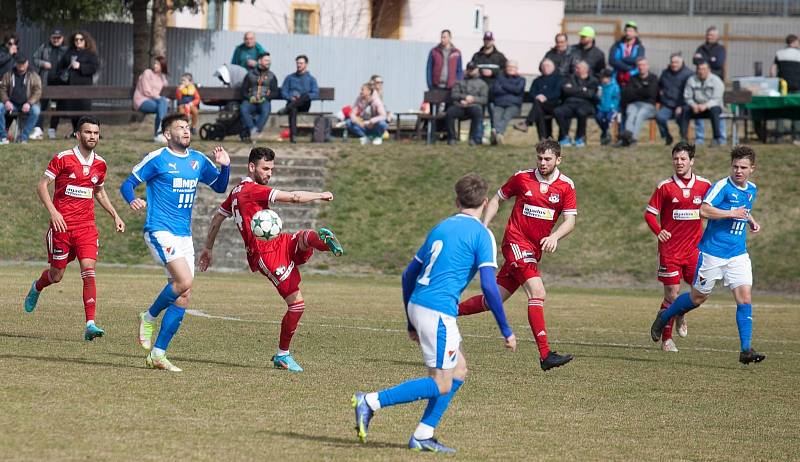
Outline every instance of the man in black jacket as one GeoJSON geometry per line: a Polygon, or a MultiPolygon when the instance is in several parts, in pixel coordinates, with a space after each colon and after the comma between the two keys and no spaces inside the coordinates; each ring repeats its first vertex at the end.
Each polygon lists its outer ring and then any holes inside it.
{"type": "Polygon", "coordinates": [[[599,79],[599,75],[606,66],[605,54],[597,48],[595,42],[596,32],[591,26],[585,26],[579,31],[580,39],[578,44],[574,45],[570,48],[571,64],[570,74],[575,74],[575,65],[580,61],[585,61],[589,67],[590,73],[597,79],[599,79]]]}
{"type": "Polygon", "coordinates": [[[573,72],[571,68],[572,62],[571,53],[571,49],[568,44],[568,39],[566,34],[562,33],[558,33],[555,37],[555,46],[553,47],[545,54],[544,59],[548,59],[554,63],[557,75],[567,76],[573,72]]]}
{"type": "Polygon", "coordinates": [[[0,76],[12,70],[15,64],[15,56],[18,50],[18,38],[16,34],[9,34],[4,37],[4,41],[0,46],[0,76]]]}
{"type": "Polygon", "coordinates": [[[492,32],[488,31],[484,34],[483,40],[484,46],[474,54],[471,60],[478,68],[480,77],[485,81],[490,90],[495,79],[505,68],[507,59],[495,46],[494,38],[492,32]]]}
{"type": "Polygon", "coordinates": [[[656,114],[656,121],[662,138],[667,146],[672,146],[673,142],[673,137],[669,134],[668,123],[670,119],[678,119],[683,109],[684,102],[683,93],[685,84],[688,79],[693,73],[684,63],[683,59],[679,52],[670,56],[670,63],[668,67],[662,71],[659,81],[659,95],[658,99],[660,106],[656,114]]]}
{"type": "Polygon", "coordinates": [[[707,62],[713,74],[717,75],[720,79],[724,81],[725,64],[726,56],[726,50],[724,46],[719,43],[719,33],[716,26],[710,26],[706,32],[706,42],[701,45],[697,48],[693,57],[693,63],[696,65],[702,62],[707,62]]]}
{"type": "MultiPolygon", "coordinates": [[[[67,48],[64,44],[64,35],[63,30],[59,28],[54,28],[51,33],[48,41],[41,44],[35,52],[33,56],[33,63],[39,74],[42,81],[42,86],[58,85],[62,83],[57,72],[58,63],[66,52],[67,48]]],[[[35,129],[31,136],[31,139],[38,139],[42,137],[43,116],[40,116],[35,129]]],[[[48,131],[48,138],[54,139],[58,123],[55,117],[51,117],[50,124],[48,131]]],[[[42,111],[48,110],[50,101],[44,98],[41,102],[42,111]]]]}
{"type": "Polygon", "coordinates": [[[257,65],[249,71],[244,80],[241,88],[243,100],[240,107],[240,113],[246,130],[241,134],[242,140],[260,138],[271,111],[271,100],[280,97],[280,91],[275,74],[270,71],[271,56],[267,51],[258,56],[257,65]],[[253,116],[254,112],[258,113],[258,117],[255,121],[253,116]]]}
{"type": "Polygon", "coordinates": [[[593,116],[595,106],[599,99],[597,92],[599,86],[598,81],[590,72],[588,63],[580,60],[575,67],[575,74],[567,79],[562,88],[563,103],[554,110],[554,116],[558,123],[560,136],[559,145],[568,146],[572,144],[569,135],[569,127],[574,116],[577,120],[577,128],[575,142],[575,147],[585,147],[586,125],[588,117],[593,116]]]}
{"type": "Polygon", "coordinates": [[[624,130],[620,135],[615,147],[626,147],[636,143],[639,131],[646,120],[653,118],[656,114],[655,106],[658,94],[658,80],[656,76],[649,72],[649,64],[646,58],[640,58],[636,61],[637,71],[636,75],[631,76],[627,85],[623,88],[621,98],[621,106],[625,108],[625,125],[624,130]]]}

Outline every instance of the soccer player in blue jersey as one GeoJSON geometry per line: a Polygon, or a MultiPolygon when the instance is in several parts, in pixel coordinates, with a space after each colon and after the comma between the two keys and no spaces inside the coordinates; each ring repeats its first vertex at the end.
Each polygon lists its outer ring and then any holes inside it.
{"type": "Polygon", "coordinates": [[[216,168],[213,162],[202,153],[190,148],[191,130],[189,119],[184,114],[170,114],[162,120],[162,132],[167,141],[167,147],[158,149],[150,153],[132,169],[132,173],[120,188],[121,194],[134,212],[146,208],[147,212],[144,228],[144,239],[155,260],[166,268],[168,282],[149,309],[139,314],[139,345],[150,351],[146,358],[146,365],[152,368],[176,372],[182,371],[167,359],[166,350],[171,340],[179,328],[188,304],[194,275],[195,257],[191,232],[192,209],[197,190],[198,183],[205,183],[218,193],[225,193],[228,184],[230,159],[226,151],[220,147],[214,148],[215,161],[220,165],[220,169],[216,168]],[[135,196],[134,190],[141,182],[146,182],[147,202],[135,196]],[[155,344],[151,345],[156,318],[166,309],[155,344]]]}
{"type": "Polygon", "coordinates": [[[379,392],[366,393],[358,392],[352,397],[352,404],[355,409],[356,427],[360,441],[366,442],[369,423],[377,409],[424,399],[429,401],[418,426],[409,441],[409,448],[418,451],[445,452],[451,453],[456,451],[440,443],[434,437],[434,430],[457,390],[463,385],[466,375],[466,360],[460,349],[461,338],[456,322],[460,294],[479,270],[482,291],[505,340],[505,346],[513,351],[516,347],[516,339],[507,323],[494,273],[496,266],[496,246],[493,234],[479,221],[487,201],[488,184],[476,174],[467,174],[456,183],[456,204],[461,212],[444,220],[434,227],[403,274],[402,285],[410,339],[420,344],[425,365],[429,368],[429,376],[410,380],[379,392]]]}
{"type": "Polygon", "coordinates": [[[766,357],[751,348],[752,318],[751,292],[752,284],[752,270],[750,258],[746,247],[746,229],[748,225],[754,234],[762,229],[751,214],[757,191],[756,185],[748,180],[755,168],[755,151],[748,146],[741,145],[734,148],[731,153],[731,175],[716,182],[706,194],[700,209],[701,216],[709,221],[698,246],[700,253],[695,277],[691,292],[682,294],[665,310],[660,312],[651,326],[651,336],[654,341],[658,341],[667,322],[674,316],[681,316],[701,305],[708,298],[717,280],[722,280],[724,285],[730,287],[737,305],[736,318],[741,346],[739,362],[746,364],[763,361],[766,357]]]}

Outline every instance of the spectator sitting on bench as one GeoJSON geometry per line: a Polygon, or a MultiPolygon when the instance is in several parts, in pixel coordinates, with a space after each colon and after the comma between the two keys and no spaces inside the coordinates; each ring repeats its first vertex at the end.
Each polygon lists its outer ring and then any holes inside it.
{"type": "Polygon", "coordinates": [[[3,103],[0,107],[0,144],[8,144],[9,140],[6,132],[5,115],[14,112],[18,113],[17,125],[22,124],[21,116],[26,116],[25,127],[16,142],[26,143],[38,119],[40,111],[39,101],[42,93],[42,87],[41,80],[38,74],[29,70],[29,61],[22,53],[16,53],[15,58],[15,66],[11,71],[3,74],[0,80],[0,99],[3,103]]]}
{"type": "Polygon", "coordinates": [[[577,127],[575,139],[575,147],[586,147],[586,125],[588,117],[594,115],[595,105],[600,101],[597,92],[599,84],[597,80],[590,72],[589,64],[585,61],[579,61],[575,67],[575,74],[566,80],[562,88],[563,103],[554,110],[554,114],[559,126],[560,145],[569,146],[573,143],[569,136],[569,128],[573,117],[577,118],[577,127]]]}
{"type": "Polygon", "coordinates": [[[201,98],[200,93],[193,81],[193,77],[191,73],[184,73],[181,77],[180,83],[176,90],[176,96],[178,108],[178,112],[185,114],[191,121],[191,133],[195,135],[197,127],[199,115],[199,106],[201,102],[201,98]]]}
{"type": "Polygon", "coordinates": [[[271,112],[271,100],[279,97],[279,90],[276,75],[270,71],[271,58],[269,53],[264,53],[258,57],[258,65],[248,73],[243,82],[241,89],[244,100],[242,102],[240,110],[246,132],[242,134],[242,140],[260,139],[271,112]],[[258,118],[254,121],[253,114],[258,112],[258,118]]]}
{"type": "Polygon", "coordinates": [[[622,104],[625,108],[625,123],[624,130],[620,135],[615,147],[626,147],[636,144],[639,132],[645,121],[656,116],[656,104],[658,93],[658,79],[654,74],[649,72],[649,63],[644,57],[636,60],[637,73],[631,75],[627,85],[622,90],[622,104]]]}
{"type": "Polygon", "coordinates": [[[611,136],[609,132],[609,128],[612,122],[619,112],[621,95],[619,86],[614,78],[610,69],[604,69],[600,76],[600,85],[599,89],[600,97],[600,101],[597,105],[595,119],[601,131],[601,145],[608,145],[611,140],[611,136]]]}
{"type": "Polygon", "coordinates": [[[392,122],[394,118],[392,113],[386,106],[384,95],[384,80],[382,76],[375,74],[370,77],[369,83],[372,83],[373,89],[377,93],[384,105],[384,109],[386,110],[386,120],[387,124],[392,122]]]}
{"type": "Polygon", "coordinates": [[[370,143],[377,145],[382,144],[383,139],[383,135],[387,128],[386,116],[386,112],[378,91],[369,83],[365,83],[361,87],[359,95],[351,109],[349,118],[346,120],[346,124],[351,133],[358,137],[362,145],[370,143]]]}
{"type": "Polygon", "coordinates": [[[515,129],[526,132],[530,126],[536,125],[539,141],[552,137],[552,120],[547,116],[554,116],[554,111],[560,101],[564,77],[557,72],[554,62],[546,57],[540,64],[539,68],[541,75],[534,80],[528,93],[532,99],[532,106],[528,115],[525,120],[514,125],[515,129]]]}
{"type": "Polygon", "coordinates": [[[690,119],[705,118],[710,118],[714,137],[711,146],[721,145],[721,136],[719,128],[719,121],[722,111],[724,91],[724,84],[719,77],[711,73],[708,63],[702,62],[697,65],[696,74],[688,78],[684,90],[685,105],[679,119],[680,134],[682,141],[687,139],[688,126],[690,119]]]}
{"type": "Polygon", "coordinates": [[[466,78],[457,82],[452,88],[450,96],[452,103],[446,110],[446,121],[448,133],[448,144],[453,145],[457,144],[459,134],[456,131],[455,119],[462,120],[471,119],[470,128],[469,145],[479,145],[482,141],[482,131],[483,105],[487,104],[489,89],[486,83],[479,76],[479,71],[474,62],[468,62],[466,69],[466,78]]]}
{"type": "Polygon", "coordinates": [[[684,61],[680,53],[675,53],[670,58],[670,63],[668,67],[662,71],[659,81],[659,99],[660,107],[656,114],[656,122],[659,128],[660,134],[667,146],[672,146],[674,141],[669,132],[668,121],[673,118],[677,120],[679,118],[685,104],[683,96],[685,84],[688,79],[693,73],[684,63],[684,61]]]}
{"type": "Polygon", "coordinates": [[[518,65],[516,61],[512,60],[507,60],[505,64],[505,70],[497,76],[493,83],[492,90],[492,96],[494,107],[492,114],[493,119],[492,140],[493,144],[504,144],[504,136],[509,122],[520,114],[525,90],[525,79],[518,74],[518,65]]]}
{"type": "Polygon", "coordinates": [[[248,70],[254,69],[257,65],[257,61],[259,56],[263,55],[266,51],[263,46],[256,42],[255,32],[249,31],[244,34],[243,43],[239,44],[235,49],[232,58],[231,63],[243,67],[248,70]]]}
{"type": "Polygon", "coordinates": [[[278,114],[288,114],[289,118],[290,142],[295,143],[297,132],[297,112],[309,112],[311,101],[319,99],[319,89],[316,79],[307,71],[308,59],[307,55],[299,55],[296,59],[296,72],[286,76],[281,87],[281,97],[288,102],[285,107],[278,114]]]}
{"type": "Polygon", "coordinates": [[[161,95],[162,90],[168,84],[166,76],[168,72],[167,62],[165,56],[156,56],[153,61],[151,69],[145,69],[138,79],[133,96],[133,103],[134,109],[146,114],[155,113],[154,134],[154,141],[158,143],[167,143],[161,133],[161,122],[168,112],[169,104],[169,100],[161,95]]]}

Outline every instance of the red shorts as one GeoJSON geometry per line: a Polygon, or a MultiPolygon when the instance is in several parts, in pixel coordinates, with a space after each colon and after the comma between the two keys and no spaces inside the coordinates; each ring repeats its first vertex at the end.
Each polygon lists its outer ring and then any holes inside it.
{"type": "Polygon", "coordinates": [[[292,234],[283,233],[274,238],[259,245],[259,252],[255,256],[258,269],[264,275],[274,284],[280,295],[284,298],[298,291],[301,277],[298,267],[308,261],[313,253],[313,249],[309,246],[303,252],[299,248],[299,240],[303,239],[302,230],[292,234]]]}
{"type": "Polygon", "coordinates": [[[659,254],[659,259],[657,275],[659,280],[665,285],[679,285],[682,279],[688,284],[693,284],[698,261],[699,251],[696,251],[694,254],[678,258],[677,257],[659,254]]]}
{"type": "Polygon", "coordinates": [[[501,286],[513,294],[523,283],[529,279],[536,277],[540,277],[540,273],[538,269],[538,258],[535,256],[541,252],[537,249],[535,249],[529,244],[522,244],[511,243],[502,245],[502,251],[505,261],[497,275],[497,284],[501,286]]]}
{"type": "Polygon", "coordinates": [[[48,262],[53,268],[63,269],[67,267],[68,263],[76,258],[81,259],[90,259],[97,260],[98,256],[99,240],[98,232],[96,226],[86,226],[75,229],[69,229],[65,232],[58,232],[50,228],[46,234],[45,238],[48,255],[48,262]]]}

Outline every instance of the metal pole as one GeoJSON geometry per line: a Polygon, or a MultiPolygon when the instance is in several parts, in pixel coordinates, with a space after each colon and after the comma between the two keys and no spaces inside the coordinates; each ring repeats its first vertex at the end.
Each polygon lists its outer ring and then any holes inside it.
{"type": "Polygon", "coordinates": [[[689,0],[688,5],[689,10],[687,15],[691,17],[694,16],[695,6],[695,0],[689,0]]]}
{"type": "Polygon", "coordinates": [[[789,13],[789,0],[783,0],[783,15],[784,17],[788,17],[789,13]]]}
{"type": "Polygon", "coordinates": [[[597,0],[596,11],[596,15],[601,15],[602,13],[602,0],[597,0]]]}

